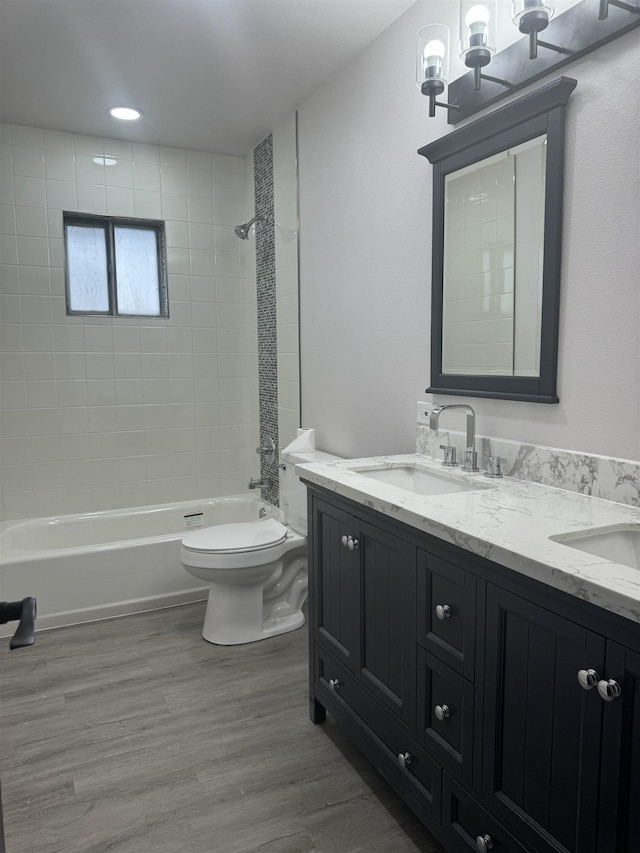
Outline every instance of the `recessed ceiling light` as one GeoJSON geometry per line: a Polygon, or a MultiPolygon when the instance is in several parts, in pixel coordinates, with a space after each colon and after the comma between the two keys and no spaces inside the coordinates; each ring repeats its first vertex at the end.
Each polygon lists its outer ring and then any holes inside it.
{"type": "Polygon", "coordinates": [[[126,121],[133,121],[139,119],[142,114],[140,110],[128,107],[114,107],[109,108],[108,113],[114,118],[126,121]]]}

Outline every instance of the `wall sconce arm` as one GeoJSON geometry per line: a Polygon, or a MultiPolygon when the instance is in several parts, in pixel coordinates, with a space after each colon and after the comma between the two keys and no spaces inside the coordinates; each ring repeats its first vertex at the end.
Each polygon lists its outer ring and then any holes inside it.
{"type": "Polygon", "coordinates": [[[608,16],[609,5],[613,5],[628,12],[636,14],[640,14],[640,5],[628,3],[623,0],[600,0],[599,5],[599,14],[598,16],[599,20],[605,20],[608,16]]]}
{"type": "Polygon", "coordinates": [[[481,74],[482,79],[491,82],[504,86],[506,88],[513,88],[513,84],[508,81],[504,79],[495,77],[484,73],[481,74]]]}
{"type": "Polygon", "coordinates": [[[575,52],[568,48],[561,46],[555,45],[539,39],[537,41],[537,45],[541,47],[561,53],[567,55],[571,55],[575,52]]]}

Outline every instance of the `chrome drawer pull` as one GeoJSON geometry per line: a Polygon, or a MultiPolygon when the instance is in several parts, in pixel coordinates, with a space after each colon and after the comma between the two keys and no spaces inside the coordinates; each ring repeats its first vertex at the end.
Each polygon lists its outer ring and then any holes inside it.
{"type": "Polygon", "coordinates": [[[406,752],[398,754],[398,762],[403,768],[411,764],[412,760],[411,753],[406,752]]]}
{"type": "Polygon", "coordinates": [[[493,849],[493,840],[489,834],[486,834],[482,836],[477,836],[476,841],[476,847],[479,853],[487,853],[487,851],[493,849]]]}
{"type": "Polygon", "coordinates": [[[577,674],[577,678],[580,685],[584,690],[590,690],[598,683],[599,679],[598,673],[593,669],[586,669],[588,670],[580,669],[577,674]]]}
{"type": "Polygon", "coordinates": [[[601,698],[606,702],[610,702],[620,696],[622,691],[620,684],[613,679],[603,680],[598,682],[597,690],[601,698]]]}
{"type": "Polygon", "coordinates": [[[329,687],[332,691],[336,691],[340,686],[340,681],[337,679],[330,679],[328,682],[329,687]]]}
{"type": "Polygon", "coordinates": [[[446,604],[442,605],[438,604],[435,608],[436,615],[438,619],[442,621],[447,618],[451,618],[452,612],[450,606],[446,604]]]}
{"type": "Polygon", "coordinates": [[[448,705],[444,704],[445,705],[436,705],[434,710],[436,718],[440,721],[442,721],[450,717],[450,709],[448,705]]]}

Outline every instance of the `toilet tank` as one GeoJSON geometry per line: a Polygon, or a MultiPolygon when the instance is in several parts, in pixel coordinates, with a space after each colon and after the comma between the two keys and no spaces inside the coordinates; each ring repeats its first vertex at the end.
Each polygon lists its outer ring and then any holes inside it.
{"type": "Polygon", "coordinates": [[[306,487],[295,473],[295,464],[308,464],[316,462],[325,462],[337,460],[341,458],[337,456],[317,450],[306,453],[296,452],[289,452],[285,450],[280,453],[281,462],[286,466],[280,473],[280,508],[284,515],[284,521],[297,532],[307,536],[307,500],[306,487]]]}

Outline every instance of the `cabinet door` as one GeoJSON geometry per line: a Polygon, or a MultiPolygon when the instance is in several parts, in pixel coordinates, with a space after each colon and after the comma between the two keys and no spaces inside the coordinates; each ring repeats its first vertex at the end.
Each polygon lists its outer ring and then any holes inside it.
{"type": "Polygon", "coordinates": [[[490,584],[487,591],[483,779],[483,795],[498,815],[520,832],[537,853],[564,851],[571,853],[596,853],[597,848],[597,812],[602,701],[598,701],[595,692],[582,690],[577,679],[578,670],[592,668],[600,672],[604,656],[604,639],[557,615],[490,584]]]}
{"type": "Polygon", "coordinates": [[[473,747],[474,685],[434,656],[418,649],[418,736],[429,752],[452,774],[470,784],[472,775],[473,747]]]}
{"type": "Polygon", "coordinates": [[[414,548],[385,530],[361,520],[357,524],[358,548],[354,555],[359,554],[360,596],[360,614],[359,670],[361,682],[389,711],[408,725],[413,726],[415,715],[416,614],[416,553],[414,548]]]}
{"type": "Polygon", "coordinates": [[[640,850],[640,654],[608,641],[605,670],[602,674],[603,680],[614,679],[621,687],[621,694],[611,702],[603,702],[603,738],[599,836],[598,850],[619,853],[629,853],[640,850]]]}
{"type": "Polygon", "coordinates": [[[474,575],[430,553],[420,551],[418,558],[418,601],[420,605],[418,616],[418,642],[429,652],[435,654],[468,679],[474,680],[476,632],[475,618],[476,598],[476,579],[474,575]]]}
{"type": "Polygon", "coordinates": [[[343,537],[353,536],[353,519],[349,514],[319,499],[314,499],[312,523],[314,527],[313,548],[310,564],[313,570],[312,586],[313,594],[313,617],[316,639],[341,662],[353,671],[357,671],[359,632],[359,568],[355,553],[343,544],[343,537]]]}

